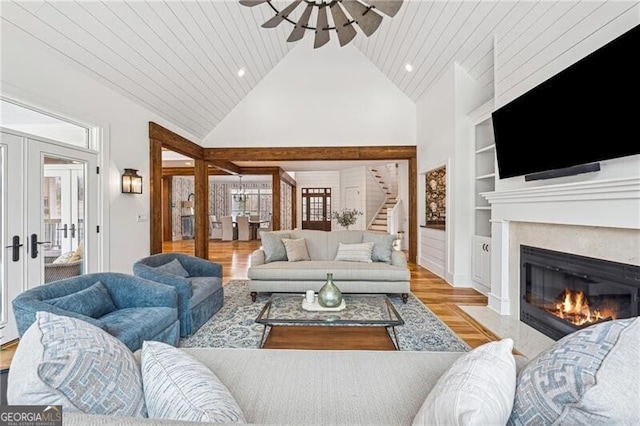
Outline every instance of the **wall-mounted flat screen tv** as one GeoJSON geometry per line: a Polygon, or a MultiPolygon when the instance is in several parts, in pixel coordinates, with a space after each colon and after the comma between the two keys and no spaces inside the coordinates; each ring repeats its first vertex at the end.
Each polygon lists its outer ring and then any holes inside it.
{"type": "Polygon", "coordinates": [[[492,116],[499,175],[501,179],[576,166],[640,153],[640,70],[637,59],[640,52],[640,24],[539,85],[495,111],[492,116]]]}

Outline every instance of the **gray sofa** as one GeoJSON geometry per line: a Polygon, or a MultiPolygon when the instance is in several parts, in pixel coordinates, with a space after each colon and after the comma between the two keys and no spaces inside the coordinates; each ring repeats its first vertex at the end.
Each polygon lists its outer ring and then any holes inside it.
{"type": "Polygon", "coordinates": [[[304,292],[308,290],[318,291],[324,284],[328,273],[332,273],[334,282],[343,293],[392,293],[402,294],[405,303],[410,291],[410,272],[408,268],[405,254],[391,247],[389,235],[357,230],[326,231],[304,230],[263,232],[263,246],[252,253],[247,274],[249,279],[249,289],[254,302],[258,292],[304,292]],[[369,263],[334,260],[338,251],[339,244],[354,244],[369,240],[382,241],[384,238],[389,245],[390,253],[390,262],[376,261],[369,263]],[[275,235],[284,235],[293,239],[304,238],[310,260],[292,262],[285,260],[268,261],[269,255],[268,238],[275,235]]]}

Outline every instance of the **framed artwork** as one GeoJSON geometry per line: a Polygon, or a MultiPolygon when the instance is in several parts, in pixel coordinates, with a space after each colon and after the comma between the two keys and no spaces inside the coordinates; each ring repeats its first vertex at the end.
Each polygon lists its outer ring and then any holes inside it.
{"type": "Polygon", "coordinates": [[[427,172],[425,176],[426,182],[426,204],[425,208],[426,214],[426,226],[432,228],[440,229],[444,230],[446,226],[446,166],[443,166],[427,172]]]}

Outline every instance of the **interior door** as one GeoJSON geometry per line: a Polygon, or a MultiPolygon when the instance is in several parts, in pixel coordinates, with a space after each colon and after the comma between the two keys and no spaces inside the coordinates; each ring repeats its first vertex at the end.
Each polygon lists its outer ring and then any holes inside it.
{"type": "Polygon", "coordinates": [[[26,242],[24,238],[24,177],[22,141],[20,137],[9,133],[0,132],[0,239],[2,246],[0,253],[0,345],[19,338],[10,302],[21,292],[25,289],[25,270],[26,242]]]}
{"type": "Polygon", "coordinates": [[[302,229],[331,231],[331,188],[302,188],[302,229]]]}

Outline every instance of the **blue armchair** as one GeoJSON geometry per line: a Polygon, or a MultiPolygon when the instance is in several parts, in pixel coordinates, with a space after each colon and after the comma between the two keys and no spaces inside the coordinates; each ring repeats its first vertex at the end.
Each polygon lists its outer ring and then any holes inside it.
{"type": "Polygon", "coordinates": [[[134,275],[175,287],[178,295],[178,314],[180,321],[180,337],[187,337],[193,334],[217,312],[223,305],[222,265],[201,258],[179,253],[160,253],[143,258],[134,263],[133,268],[134,275]]]}
{"type": "Polygon", "coordinates": [[[33,322],[38,311],[46,311],[83,320],[106,331],[120,340],[133,351],[140,349],[144,340],[156,340],[176,346],[179,339],[179,327],[176,290],[172,287],[126,274],[118,273],[92,273],[69,278],[36,287],[19,294],[12,302],[19,334],[21,337],[33,322]]]}

